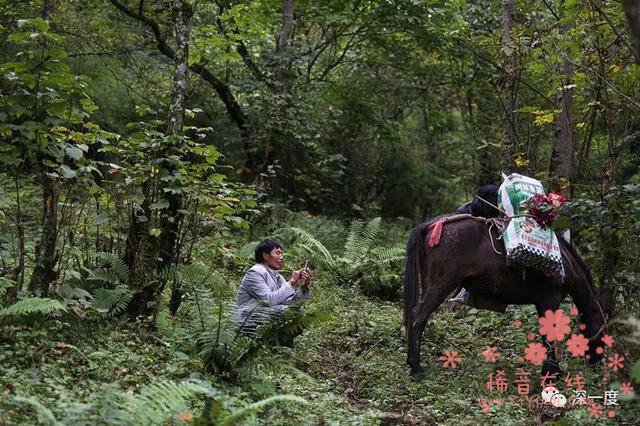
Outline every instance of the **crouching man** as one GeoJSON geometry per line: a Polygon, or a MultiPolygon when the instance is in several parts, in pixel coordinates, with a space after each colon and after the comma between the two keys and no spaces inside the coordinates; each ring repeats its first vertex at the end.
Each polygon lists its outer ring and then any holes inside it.
{"type": "MultiPolygon", "coordinates": [[[[295,301],[308,298],[310,293],[309,288],[312,277],[310,271],[304,269],[294,270],[288,281],[279,271],[283,266],[284,257],[281,245],[276,240],[264,240],[258,244],[255,250],[255,264],[245,274],[241,282],[237,298],[237,311],[235,320],[242,328],[246,334],[251,334],[266,321],[277,320],[281,313],[295,301]]],[[[294,334],[280,330],[277,337],[278,343],[284,346],[293,347],[294,334]]]]}

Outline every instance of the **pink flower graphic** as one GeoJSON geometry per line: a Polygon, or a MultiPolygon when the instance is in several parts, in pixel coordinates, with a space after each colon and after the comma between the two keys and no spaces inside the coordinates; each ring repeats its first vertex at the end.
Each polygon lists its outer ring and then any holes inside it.
{"type": "Polygon", "coordinates": [[[613,369],[613,371],[617,371],[619,367],[621,370],[624,366],[622,362],[626,359],[624,357],[620,357],[616,352],[613,357],[608,357],[609,362],[610,361],[607,365],[608,365],[608,367],[613,369]]]}
{"type": "Polygon", "coordinates": [[[482,352],[482,354],[485,358],[486,363],[487,362],[491,362],[496,363],[498,356],[499,358],[501,354],[497,351],[497,347],[491,347],[487,346],[485,351],[482,352]]]}
{"type": "Polygon", "coordinates": [[[609,410],[608,413],[608,417],[610,418],[614,418],[616,414],[614,410],[609,410]]]}
{"type": "Polygon", "coordinates": [[[567,341],[567,349],[574,357],[578,357],[583,356],[588,349],[588,340],[581,334],[572,334],[570,338],[567,341]]]}
{"type": "Polygon", "coordinates": [[[593,403],[591,405],[586,408],[589,412],[589,416],[594,418],[597,419],[603,414],[603,409],[602,405],[593,403]]]}
{"type": "Polygon", "coordinates": [[[541,343],[530,343],[525,350],[525,359],[532,363],[534,365],[541,365],[543,361],[547,359],[547,348],[543,347],[541,343]]]}
{"type": "Polygon", "coordinates": [[[579,329],[584,331],[586,329],[586,325],[584,324],[580,324],[579,327],[579,329]]]}
{"type": "Polygon", "coordinates": [[[604,334],[602,338],[601,337],[602,342],[606,344],[607,347],[612,347],[614,342],[614,341],[612,337],[606,334],[604,334]]]}
{"type": "Polygon", "coordinates": [[[529,333],[527,334],[527,338],[530,342],[531,341],[535,340],[535,334],[533,333],[529,333]]]}
{"type": "Polygon", "coordinates": [[[630,382],[624,382],[621,384],[620,391],[623,395],[632,395],[634,390],[634,389],[630,382]]]}
{"type": "Polygon", "coordinates": [[[577,308],[578,307],[572,306],[570,309],[570,314],[573,316],[577,316],[579,312],[577,308]]]}
{"type": "Polygon", "coordinates": [[[554,312],[550,310],[547,310],[544,317],[539,318],[540,330],[540,334],[546,337],[548,341],[563,341],[566,334],[570,333],[570,329],[569,324],[571,319],[563,314],[562,310],[557,310],[554,312]]]}
{"type": "Polygon", "coordinates": [[[514,327],[518,328],[522,326],[522,322],[519,320],[515,320],[513,323],[514,327]]]}
{"type": "Polygon", "coordinates": [[[457,357],[458,356],[458,352],[453,350],[452,354],[449,350],[444,350],[445,355],[439,357],[439,360],[443,361],[443,368],[448,368],[449,366],[454,369],[457,368],[456,362],[461,362],[461,358],[457,357]]]}
{"type": "Polygon", "coordinates": [[[602,347],[597,347],[596,349],[596,353],[598,354],[602,354],[604,351],[602,347]]]}

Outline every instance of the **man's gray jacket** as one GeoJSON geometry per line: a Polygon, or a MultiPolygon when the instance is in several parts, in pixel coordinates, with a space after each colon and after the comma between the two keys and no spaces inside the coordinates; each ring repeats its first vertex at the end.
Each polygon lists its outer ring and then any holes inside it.
{"type": "Polygon", "coordinates": [[[235,315],[235,322],[243,326],[246,332],[254,331],[257,324],[287,308],[288,305],[297,300],[307,298],[309,294],[309,289],[294,288],[278,271],[270,268],[263,264],[259,263],[252,266],[242,279],[238,293],[237,302],[237,311],[235,315]]]}

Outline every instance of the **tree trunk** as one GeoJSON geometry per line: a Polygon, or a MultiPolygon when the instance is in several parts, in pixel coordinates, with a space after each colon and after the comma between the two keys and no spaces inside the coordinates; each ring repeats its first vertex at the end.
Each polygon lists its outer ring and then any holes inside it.
{"type": "Polygon", "coordinates": [[[512,19],[515,9],[514,0],[502,0],[502,50],[505,56],[504,74],[505,84],[505,117],[503,123],[504,140],[503,170],[510,171],[514,168],[514,161],[517,150],[517,102],[518,80],[516,69],[516,52],[512,37],[512,19]]]}
{"type": "MultiPolygon", "coordinates": [[[[189,26],[191,11],[187,4],[182,0],[176,0],[174,5],[176,48],[174,84],[170,114],[170,121],[169,132],[175,137],[175,143],[179,144],[183,135],[183,126],[186,104],[186,93],[188,81],[189,26]]],[[[177,253],[177,245],[181,223],[185,217],[182,211],[184,207],[184,198],[182,194],[170,193],[167,215],[161,226],[162,230],[159,247],[161,260],[159,266],[159,272],[168,267],[177,268],[179,253],[177,253]]],[[[172,314],[176,314],[182,300],[182,290],[179,286],[179,281],[174,279],[170,304],[170,310],[172,314]]],[[[161,281],[161,292],[166,283],[161,281]]],[[[170,166],[169,170],[172,174],[175,170],[170,166]]]]}
{"type": "Polygon", "coordinates": [[[621,220],[618,214],[612,197],[607,197],[610,189],[614,182],[616,171],[616,153],[615,144],[611,130],[614,125],[612,121],[612,117],[607,106],[607,115],[606,119],[609,129],[609,137],[607,162],[603,169],[602,176],[602,200],[609,212],[607,221],[601,225],[600,231],[601,241],[603,248],[602,279],[601,290],[609,291],[612,296],[612,302],[615,302],[617,293],[614,279],[617,272],[621,253],[620,248],[620,238],[618,234],[618,224],[621,220]]]}
{"type": "MultiPolygon", "coordinates": [[[[551,179],[550,186],[550,190],[564,195],[568,198],[571,196],[571,184],[573,169],[574,145],[571,123],[571,115],[573,96],[572,83],[572,75],[573,71],[568,59],[563,59],[559,71],[561,78],[561,89],[556,95],[556,108],[561,112],[555,117],[554,130],[554,142],[552,148],[552,152],[549,173],[551,179]]],[[[568,24],[563,24],[559,29],[560,36],[566,33],[569,28],[568,24]]],[[[561,56],[569,57],[569,53],[560,47],[561,56]]],[[[558,24],[565,12],[561,9],[558,19],[558,24]]],[[[560,4],[561,8],[565,7],[563,0],[560,4]]]]}
{"type": "MultiPolygon", "coordinates": [[[[59,196],[58,182],[48,174],[47,166],[43,163],[46,159],[44,155],[38,155],[37,170],[42,192],[42,225],[40,239],[36,244],[35,251],[34,268],[28,286],[29,290],[36,295],[46,296],[50,285],[57,277],[55,270],[57,259],[56,247],[58,230],[58,224],[57,207],[59,196]]],[[[41,18],[48,20],[55,7],[55,0],[44,0],[41,18]]],[[[36,101],[35,110],[35,116],[37,120],[42,120],[42,112],[39,107],[40,102],[36,101]]],[[[40,90],[36,82],[36,93],[40,90]]]]}
{"type": "MultiPolygon", "coordinates": [[[[278,83],[280,99],[276,104],[279,108],[273,114],[273,118],[281,122],[287,122],[287,114],[292,102],[291,96],[292,82],[290,69],[291,65],[289,55],[289,41],[293,33],[294,7],[294,0],[282,0],[282,25],[276,39],[275,57],[277,62],[276,67],[276,78],[278,83]]],[[[291,154],[287,141],[289,134],[288,129],[274,126],[271,134],[265,162],[263,168],[264,172],[280,158],[284,161],[281,175],[276,179],[276,183],[271,190],[276,196],[284,196],[285,203],[287,202],[291,175],[290,170],[291,154]]]]}
{"type": "Polygon", "coordinates": [[[636,51],[640,56],[640,0],[623,0],[623,5],[627,19],[628,19],[630,28],[636,44],[636,51]]]}
{"type": "Polygon", "coordinates": [[[16,285],[7,292],[5,300],[13,300],[17,296],[18,291],[22,290],[24,285],[25,263],[25,235],[21,201],[20,194],[19,175],[16,170],[14,177],[16,196],[16,234],[18,245],[18,265],[13,274],[13,279],[16,285]]]}
{"type": "Polygon", "coordinates": [[[281,93],[284,95],[288,95],[291,90],[290,67],[290,62],[288,56],[289,39],[290,39],[293,32],[294,4],[293,0],[283,0],[282,19],[282,26],[276,41],[276,57],[278,61],[277,70],[277,79],[281,86],[281,93]]]}
{"type": "Polygon", "coordinates": [[[42,226],[41,235],[35,249],[35,264],[28,287],[31,292],[37,295],[46,296],[48,292],[50,284],[57,278],[55,268],[57,261],[56,246],[58,229],[57,228],[57,206],[59,195],[58,185],[54,178],[48,176],[44,169],[45,165],[40,165],[42,171],[39,173],[42,190],[42,226]]]}
{"type": "Polygon", "coordinates": [[[124,261],[127,265],[129,270],[129,287],[139,289],[127,307],[127,312],[132,319],[149,312],[148,302],[152,299],[152,293],[149,288],[153,285],[148,278],[149,265],[145,261],[144,253],[154,252],[150,244],[149,225],[151,219],[150,200],[150,182],[147,181],[142,184],[143,200],[141,208],[142,215],[138,214],[132,204],[129,220],[129,229],[125,245],[125,252],[124,261]]]}
{"type": "Polygon", "coordinates": [[[43,2],[43,6],[42,15],[43,19],[48,20],[50,16],[53,12],[55,8],[56,4],[56,0],[44,0],[43,2]]]}
{"type": "Polygon", "coordinates": [[[568,63],[564,63],[562,68],[563,80],[563,86],[556,98],[556,105],[561,111],[556,117],[554,132],[554,143],[552,149],[550,172],[551,181],[550,186],[551,191],[557,192],[568,197],[571,195],[571,180],[573,169],[574,143],[572,134],[571,121],[572,97],[572,89],[570,85],[570,77],[571,69],[568,63]]]}
{"type": "MultiPolygon", "coordinates": [[[[167,132],[171,137],[171,142],[166,145],[160,155],[164,158],[179,154],[182,141],[188,80],[189,30],[189,23],[191,12],[189,5],[183,0],[172,0],[172,9],[176,47],[174,58],[174,82],[168,120],[167,132]]],[[[159,274],[166,268],[171,267],[175,264],[177,259],[176,246],[181,222],[183,218],[182,210],[185,199],[181,193],[166,192],[165,196],[169,204],[160,221],[160,234],[156,245],[159,261],[157,261],[156,272],[160,278],[155,286],[145,286],[140,292],[136,293],[129,307],[129,314],[134,318],[141,315],[148,315],[152,312],[154,303],[164,289],[166,282],[162,277],[166,274],[159,274]]],[[[177,311],[181,300],[180,288],[174,287],[172,291],[172,312],[177,311]]],[[[169,175],[175,173],[177,167],[171,162],[166,162],[165,167],[169,175]]],[[[164,187],[160,188],[158,193],[165,194],[164,187]]]]}

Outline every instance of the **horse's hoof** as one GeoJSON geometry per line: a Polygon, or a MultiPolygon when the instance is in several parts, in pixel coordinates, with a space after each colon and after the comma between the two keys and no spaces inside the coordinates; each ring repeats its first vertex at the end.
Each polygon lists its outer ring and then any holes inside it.
{"type": "Polygon", "coordinates": [[[564,375],[557,362],[549,361],[544,361],[541,371],[541,376],[554,376],[556,381],[560,380],[564,375]]]}
{"type": "Polygon", "coordinates": [[[422,379],[426,376],[425,372],[423,368],[419,367],[420,368],[412,368],[410,373],[411,377],[418,380],[422,379]]]}

